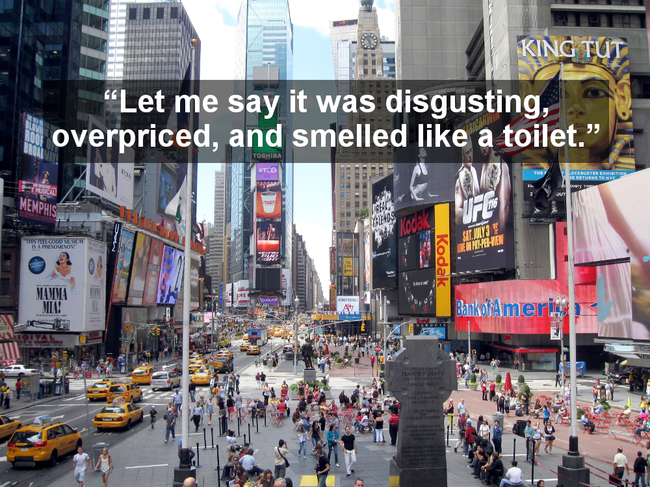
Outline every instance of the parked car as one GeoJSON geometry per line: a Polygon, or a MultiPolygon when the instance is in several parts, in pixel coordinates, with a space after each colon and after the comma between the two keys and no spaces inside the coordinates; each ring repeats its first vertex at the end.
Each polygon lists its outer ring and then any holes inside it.
{"type": "Polygon", "coordinates": [[[611,376],[616,383],[623,384],[628,384],[630,388],[630,391],[638,390],[645,391],[649,377],[650,379],[650,373],[649,369],[641,367],[626,367],[626,368],[617,373],[612,374],[611,376]],[[632,376],[632,380],[630,383],[630,376],[632,376]]]}
{"type": "Polygon", "coordinates": [[[181,381],[180,375],[176,371],[172,370],[167,371],[163,370],[163,371],[154,372],[151,378],[151,387],[153,391],[160,389],[168,389],[172,390],[173,388],[180,387],[181,381]]]}
{"type": "Polygon", "coordinates": [[[38,374],[42,376],[43,374],[42,370],[27,367],[23,365],[12,365],[0,370],[0,373],[4,373],[6,377],[17,377],[22,374],[25,375],[38,374]]]}

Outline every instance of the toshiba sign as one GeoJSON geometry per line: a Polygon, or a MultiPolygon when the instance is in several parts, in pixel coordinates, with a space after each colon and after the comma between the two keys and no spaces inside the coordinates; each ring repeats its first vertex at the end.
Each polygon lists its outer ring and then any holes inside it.
{"type": "Polygon", "coordinates": [[[400,237],[404,237],[412,234],[431,229],[430,218],[431,218],[430,209],[424,209],[406,217],[400,218],[400,237]]]}

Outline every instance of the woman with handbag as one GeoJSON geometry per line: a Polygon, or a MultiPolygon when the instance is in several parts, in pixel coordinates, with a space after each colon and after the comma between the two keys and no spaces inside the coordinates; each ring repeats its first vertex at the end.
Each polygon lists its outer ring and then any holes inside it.
{"type": "Polygon", "coordinates": [[[554,432],[555,434],[555,429],[550,419],[546,421],[544,429],[545,439],[545,452],[546,452],[552,455],[552,451],[553,443],[555,439],[554,432]]]}
{"type": "Polygon", "coordinates": [[[278,445],[274,448],[275,462],[274,474],[274,478],[285,478],[286,472],[286,468],[290,465],[285,456],[290,452],[284,440],[280,439],[278,445]]]}

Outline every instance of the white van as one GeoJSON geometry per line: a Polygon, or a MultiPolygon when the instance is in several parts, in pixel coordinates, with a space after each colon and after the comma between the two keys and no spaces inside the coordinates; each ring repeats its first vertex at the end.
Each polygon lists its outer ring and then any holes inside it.
{"type": "Polygon", "coordinates": [[[153,391],[160,389],[169,389],[171,390],[176,387],[180,387],[181,380],[179,374],[174,371],[157,371],[152,374],[151,380],[151,387],[153,391]]]}

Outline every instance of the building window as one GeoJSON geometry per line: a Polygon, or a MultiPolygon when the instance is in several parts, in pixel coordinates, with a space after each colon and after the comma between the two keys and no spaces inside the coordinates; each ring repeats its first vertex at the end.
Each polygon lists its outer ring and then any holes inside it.
{"type": "Polygon", "coordinates": [[[178,17],[178,7],[172,7],[170,11],[170,18],[173,19],[177,19],[178,17]]]}
{"type": "Polygon", "coordinates": [[[150,8],[143,8],[143,20],[149,20],[150,18],[150,8]]]}
{"type": "Polygon", "coordinates": [[[340,185],[340,189],[345,189],[345,183],[341,183],[340,185]]]}
{"type": "Polygon", "coordinates": [[[601,23],[600,20],[600,16],[597,14],[589,14],[588,18],[590,27],[600,27],[601,23]]]}
{"type": "Polygon", "coordinates": [[[158,7],[157,10],[157,20],[164,19],[164,7],[158,7]]]}
{"type": "Polygon", "coordinates": [[[345,192],[341,192],[340,194],[340,198],[345,198],[345,192]]]}
{"type": "Polygon", "coordinates": [[[11,254],[2,254],[2,263],[1,270],[4,272],[11,272],[11,254]]]}
{"type": "Polygon", "coordinates": [[[8,297],[10,294],[10,279],[8,278],[1,278],[0,281],[0,296],[4,297],[8,297]]]}
{"type": "Polygon", "coordinates": [[[568,22],[566,14],[562,13],[554,13],[554,25],[557,26],[567,26],[568,22]]]}
{"type": "Polygon", "coordinates": [[[129,20],[136,20],[137,18],[137,8],[130,8],[129,11],[129,20]]]}

